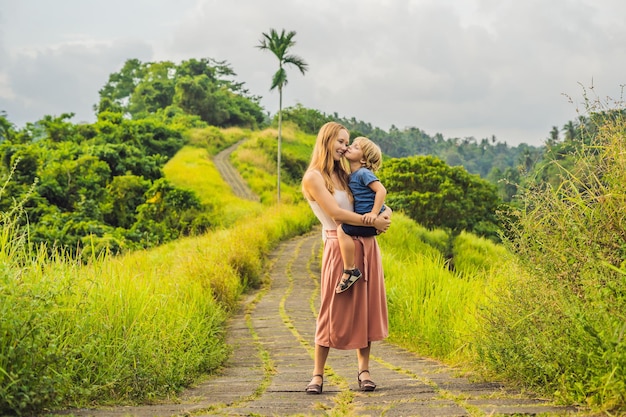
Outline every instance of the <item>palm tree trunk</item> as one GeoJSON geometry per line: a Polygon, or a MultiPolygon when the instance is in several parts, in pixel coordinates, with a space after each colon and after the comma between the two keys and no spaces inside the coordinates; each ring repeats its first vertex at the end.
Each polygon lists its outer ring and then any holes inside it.
{"type": "Polygon", "coordinates": [[[278,141],[277,164],[277,202],[280,203],[280,188],[281,180],[280,182],[281,160],[281,153],[282,131],[282,88],[279,87],[279,101],[278,124],[278,141]]]}

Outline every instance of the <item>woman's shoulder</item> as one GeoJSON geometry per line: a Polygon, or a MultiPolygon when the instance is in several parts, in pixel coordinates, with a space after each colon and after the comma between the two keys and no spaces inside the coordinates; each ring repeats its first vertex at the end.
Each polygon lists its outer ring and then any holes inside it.
{"type": "Polygon", "coordinates": [[[301,185],[303,193],[308,200],[313,201],[316,199],[312,196],[317,192],[315,190],[320,188],[324,183],[324,181],[320,171],[312,169],[305,171],[303,176],[301,185]]]}
{"type": "Polygon", "coordinates": [[[316,169],[309,169],[304,173],[303,178],[303,183],[319,180],[323,181],[323,179],[322,175],[320,171],[316,169]]]}

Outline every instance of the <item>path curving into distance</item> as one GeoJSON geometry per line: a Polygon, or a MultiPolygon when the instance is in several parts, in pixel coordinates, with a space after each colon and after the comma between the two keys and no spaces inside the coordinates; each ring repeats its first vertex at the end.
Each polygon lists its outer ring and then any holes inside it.
{"type": "Polygon", "coordinates": [[[232,189],[234,194],[238,197],[249,200],[255,201],[259,201],[259,197],[254,193],[250,189],[239,173],[232,165],[230,162],[230,156],[232,153],[242,142],[240,141],[215,155],[213,161],[216,168],[224,180],[232,189]]]}

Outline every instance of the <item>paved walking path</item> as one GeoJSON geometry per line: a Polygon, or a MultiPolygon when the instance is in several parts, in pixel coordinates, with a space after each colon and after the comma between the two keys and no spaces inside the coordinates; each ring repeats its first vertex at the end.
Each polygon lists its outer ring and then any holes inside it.
{"type": "Polygon", "coordinates": [[[248,298],[229,324],[229,342],[233,349],[232,356],[223,371],[183,393],[180,403],[149,406],[75,411],[74,415],[113,416],[317,416],[443,416],[535,415],[541,413],[572,414],[575,410],[551,405],[547,402],[507,389],[499,383],[476,382],[433,360],[423,358],[385,342],[375,342],[372,349],[371,374],[378,387],[374,392],[359,392],[356,378],[357,368],[355,351],[331,350],[328,360],[323,395],[307,395],[304,390],[312,372],[313,337],[316,311],[319,300],[318,280],[321,233],[317,231],[282,243],[272,254],[268,285],[248,298]]]}
{"type": "Polygon", "coordinates": [[[259,197],[251,191],[247,184],[243,179],[240,174],[230,162],[230,156],[240,145],[244,141],[240,141],[232,145],[214,156],[213,161],[216,168],[224,180],[232,189],[235,195],[241,198],[254,201],[260,201],[259,197]]]}

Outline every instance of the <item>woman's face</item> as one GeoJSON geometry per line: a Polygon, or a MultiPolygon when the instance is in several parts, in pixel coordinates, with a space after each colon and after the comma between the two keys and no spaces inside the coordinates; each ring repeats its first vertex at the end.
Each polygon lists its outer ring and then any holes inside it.
{"type": "Polygon", "coordinates": [[[347,149],[349,144],[349,133],[345,129],[341,129],[338,134],[336,139],[330,143],[330,150],[335,161],[340,161],[347,149]]]}

